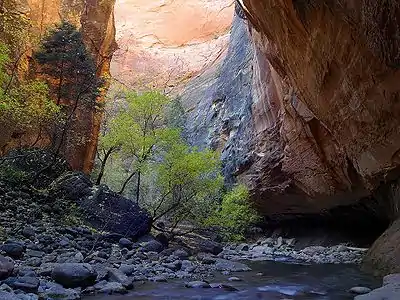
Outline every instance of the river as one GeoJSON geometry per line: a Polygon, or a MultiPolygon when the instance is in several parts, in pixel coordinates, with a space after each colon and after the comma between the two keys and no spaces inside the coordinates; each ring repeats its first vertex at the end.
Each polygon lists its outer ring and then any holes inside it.
{"type": "Polygon", "coordinates": [[[221,288],[197,289],[185,288],[183,281],[171,281],[167,283],[136,283],[134,291],[124,296],[101,296],[87,297],[86,300],[128,300],[133,299],[148,300],[152,299],[159,300],[180,300],[184,299],[207,300],[237,300],[241,299],[290,300],[304,300],[308,299],[319,300],[349,300],[355,297],[347,291],[353,286],[363,286],[374,288],[380,286],[380,279],[372,277],[361,272],[356,265],[305,264],[270,261],[260,261],[258,262],[247,262],[253,271],[244,273],[233,273],[228,276],[218,274],[213,278],[209,279],[209,283],[226,283],[236,288],[238,291],[228,291],[221,288]],[[243,280],[239,282],[230,282],[226,279],[232,276],[238,277],[243,280]]]}

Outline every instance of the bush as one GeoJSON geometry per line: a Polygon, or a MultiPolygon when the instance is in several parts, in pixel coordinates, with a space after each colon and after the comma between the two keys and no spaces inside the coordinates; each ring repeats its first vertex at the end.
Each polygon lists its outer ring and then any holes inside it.
{"type": "Polygon", "coordinates": [[[251,206],[249,202],[249,190],[243,185],[238,185],[231,190],[231,191],[224,195],[220,208],[213,213],[206,221],[206,224],[210,226],[216,226],[220,227],[225,238],[231,241],[239,241],[244,239],[244,235],[250,226],[256,223],[260,218],[256,211],[251,206]]]}

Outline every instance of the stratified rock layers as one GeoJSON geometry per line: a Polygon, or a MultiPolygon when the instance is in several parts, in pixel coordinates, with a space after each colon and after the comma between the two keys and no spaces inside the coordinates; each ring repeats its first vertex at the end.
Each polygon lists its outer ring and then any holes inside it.
{"type": "Polygon", "coordinates": [[[229,64],[229,69],[216,65],[218,79],[212,80],[207,71],[189,85],[188,93],[195,87],[200,93],[192,97],[182,97],[185,104],[191,98],[204,105],[187,105],[189,137],[199,145],[213,145],[222,149],[226,175],[234,175],[249,185],[255,202],[264,215],[275,216],[320,213],[337,206],[350,205],[371,195],[378,186],[396,177],[399,164],[400,135],[399,66],[400,58],[398,33],[400,26],[398,1],[386,1],[384,5],[370,1],[274,1],[244,0],[244,7],[248,20],[249,30],[244,20],[242,26],[251,39],[241,38],[232,34],[230,50],[223,63],[229,64]],[[245,43],[251,46],[245,67],[238,58],[245,43]],[[204,130],[211,121],[211,130],[204,130]]]}

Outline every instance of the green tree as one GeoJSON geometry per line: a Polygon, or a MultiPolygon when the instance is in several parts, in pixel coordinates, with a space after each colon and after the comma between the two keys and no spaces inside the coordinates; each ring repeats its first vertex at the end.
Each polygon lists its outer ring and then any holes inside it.
{"type": "Polygon", "coordinates": [[[95,63],[91,55],[87,50],[82,38],[82,34],[77,30],[75,26],[67,22],[63,21],[62,23],[50,31],[44,39],[39,50],[34,56],[39,65],[39,75],[49,82],[50,89],[50,93],[56,104],[61,106],[62,111],[65,116],[61,123],[53,129],[53,136],[52,143],[57,154],[63,146],[65,151],[73,145],[78,146],[87,136],[84,134],[79,135],[82,131],[80,127],[83,120],[87,121],[98,108],[96,99],[100,94],[100,89],[103,83],[98,77],[95,63]]]}
{"type": "Polygon", "coordinates": [[[249,202],[249,192],[246,186],[242,185],[239,185],[234,187],[231,191],[224,195],[221,205],[206,219],[206,224],[212,226],[217,226],[221,228],[225,236],[228,240],[233,240],[237,241],[243,239],[245,233],[251,225],[254,225],[260,218],[256,211],[251,206],[249,202]]]}
{"type": "Polygon", "coordinates": [[[14,81],[10,79],[10,75],[6,71],[6,67],[10,61],[8,47],[0,43],[0,123],[3,129],[2,135],[5,140],[12,135],[15,136],[20,136],[27,132],[39,132],[48,122],[52,121],[58,110],[57,106],[52,102],[48,96],[48,90],[47,86],[44,82],[37,80],[26,80],[14,81]]]}
{"type": "Polygon", "coordinates": [[[153,216],[154,221],[161,220],[168,221],[170,230],[173,231],[181,222],[186,221],[195,226],[200,226],[217,205],[223,186],[223,178],[220,172],[221,166],[220,158],[217,152],[210,150],[205,150],[201,151],[196,148],[190,147],[179,138],[174,140],[176,142],[165,145],[166,151],[162,159],[155,170],[157,174],[156,185],[158,189],[159,193],[155,200],[153,199],[148,207],[153,216]]]}
{"type": "MultiPolygon", "coordinates": [[[[165,127],[165,109],[170,100],[167,97],[156,91],[150,91],[139,94],[135,92],[129,91],[125,94],[126,106],[120,114],[114,119],[110,123],[105,135],[100,138],[100,147],[104,149],[119,149],[119,153],[123,158],[131,159],[132,163],[131,172],[122,185],[120,193],[123,193],[130,180],[135,176],[137,181],[136,186],[136,201],[139,203],[142,174],[146,165],[155,155],[161,144],[168,140],[173,136],[177,136],[176,130],[165,127]]],[[[97,182],[100,182],[99,177],[97,182]]]]}

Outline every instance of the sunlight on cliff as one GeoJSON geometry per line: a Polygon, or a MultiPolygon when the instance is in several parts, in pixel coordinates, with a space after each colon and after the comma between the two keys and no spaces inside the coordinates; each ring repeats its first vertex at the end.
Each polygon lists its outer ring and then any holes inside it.
{"type": "Polygon", "coordinates": [[[229,31],[233,17],[234,3],[230,0],[220,0],[216,1],[206,0],[187,1],[177,0],[150,1],[146,0],[117,0],[115,7],[115,15],[117,35],[119,50],[115,53],[111,67],[112,74],[115,79],[133,87],[156,87],[163,88],[167,86],[174,86],[179,81],[190,78],[219,56],[227,46],[229,39],[229,31]]]}

